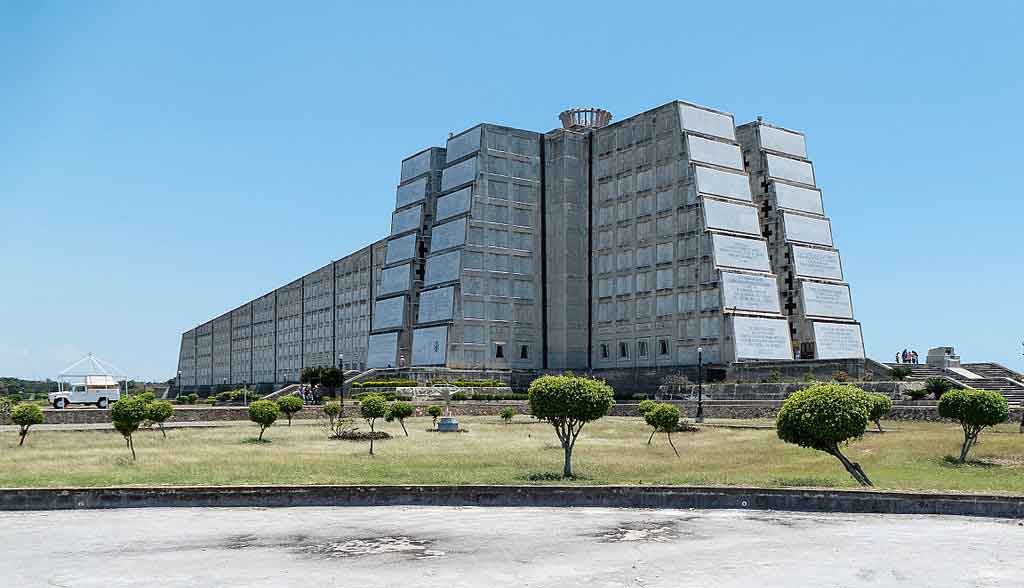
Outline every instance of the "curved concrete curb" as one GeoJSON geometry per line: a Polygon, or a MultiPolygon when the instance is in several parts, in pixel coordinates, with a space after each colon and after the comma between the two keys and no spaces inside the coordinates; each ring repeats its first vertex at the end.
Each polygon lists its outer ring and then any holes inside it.
{"type": "Polygon", "coordinates": [[[629,486],[496,486],[474,485],[455,486],[326,485],[318,486],[116,487],[94,488],[0,489],[0,510],[45,510],[154,507],[288,507],[311,506],[392,506],[401,505],[446,506],[592,507],[734,509],[897,514],[928,514],[1024,518],[1024,496],[1012,496],[807,489],[766,489],[739,487],[629,486]]]}

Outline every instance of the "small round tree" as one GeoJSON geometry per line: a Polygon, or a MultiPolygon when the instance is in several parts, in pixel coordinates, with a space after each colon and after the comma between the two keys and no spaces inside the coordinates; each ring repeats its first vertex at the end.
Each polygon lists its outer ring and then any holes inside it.
{"type": "Polygon", "coordinates": [[[262,443],[265,430],[275,422],[279,415],[280,409],[277,403],[271,400],[258,400],[251,403],[249,407],[249,419],[260,426],[260,431],[257,441],[262,443]]]}
{"type": "Polygon", "coordinates": [[[602,380],[570,375],[542,376],[531,383],[528,391],[530,411],[535,418],[549,422],[555,430],[564,452],[563,477],[573,478],[572,463],[572,452],[576,441],[584,425],[608,414],[614,404],[614,390],[602,380]]]}
{"type": "Polygon", "coordinates": [[[19,447],[23,445],[31,426],[43,423],[44,419],[43,413],[38,405],[25,403],[14,406],[10,413],[11,422],[19,426],[19,437],[20,435],[19,447]]]}
{"type": "Polygon", "coordinates": [[[515,415],[515,410],[511,407],[506,407],[501,411],[500,416],[506,425],[510,424],[513,419],[515,415]]]}
{"type": "Polygon", "coordinates": [[[147,418],[147,400],[140,396],[130,396],[114,403],[110,411],[112,423],[117,431],[122,434],[126,442],[126,446],[131,450],[133,462],[136,458],[133,440],[133,434],[147,418]]]}
{"type": "Polygon", "coordinates": [[[437,424],[437,419],[443,414],[443,410],[441,406],[435,405],[431,405],[426,410],[427,414],[432,417],[432,425],[436,430],[437,424]]]}
{"type": "Polygon", "coordinates": [[[289,426],[291,426],[293,416],[303,408],[303,401],[298,397],[293,395],[289,395],[281,398],[276,401],[281,413],[282,413],[286,416],[289,426]]]}
{"type": "Polygon", "coordinates": [[[157,425],[161,432],[165,440],[166,438],[166,431],[164,426],[165,422],[173,416],[174,412],[174,406],[168,401],[154,401],[147,404],[145,410],[145,417],[147,422],[157,425]]]}
{"type": "Polygon", "coordinates": [[[893,406],[891,398],[887,395],[883,394],[869,394],[868,397],[871,403],[870,409],[869,420],[876,424],[878,432],[884,432],[880,422],[881,419],[889,415],[893,406]]]}
{"type": "Polygon", "coordinates": [[[342,404],[340,401],[329,401],[323,405],[322,409],[328,421],[328,428],[332,433],[335,429],[335,423],[341,415],[343,411],[342,404]]]}
{"type": "Polygon", "coordinates": [[[677,456],[680,456],[672,441],[671,437],[671,433],[679,428],[680,412],[678,408],[670,404],[663,403],[657,405],[644,414],[645,422],[653,429],[648,442],[649,446],[655,433],[660,432],[666,433],[670,445],[677,456]]]}
{"type": "Polygon", "coordinates": [[[1008,402],[1002,394],[993,391],[974,389],[959,389],[943,393],[939,401],[938,410],[940,416],[959,422],[964,432],[964,439],[959,459],[959,463],[964,463],[970,450],[977,441],[978,437],[983,429],[1006,421],[1009,417],[1008,402]]]}
{"type": "Polygon", "coordinates": [[[408,433],[404,423],[404,420],[414,415],[415,411],[411,403],[403,401],[398,401],[391,404],[386,413],[385,418],[386,422],[392,422],[396,420],[399,422],[406,436],[408,436],[408,433]]]}
{"type": "Polygon", "coordinates": [[[823,451],[837,458],[854,479],[863,486],[872,486],[871,481],[858,464],[850,461],[840,450],[840,446],[864,435],[870,414],[870,402],[866,393],[854,386],[839,384],[816,384],[793,394],[785,401],[777,416],[777,436],[784,441],[805,447],[823,451]]]}
{"type": "Polygon", "coordinates": [[[375,424],[376,419],[387,417],[388,407],[386,399],[381,395],[371,394],[363,397],[360,401],[360,414],[366,421],[371,429],[369,454],[373,455],[375,424]]]}
{"type": "Polygon", "coordinates": [[[640,401],[636,408],[638,416],[645,417],[648,412],[654,409],[657,404],[654,400],[648,399],[640,401]]]}

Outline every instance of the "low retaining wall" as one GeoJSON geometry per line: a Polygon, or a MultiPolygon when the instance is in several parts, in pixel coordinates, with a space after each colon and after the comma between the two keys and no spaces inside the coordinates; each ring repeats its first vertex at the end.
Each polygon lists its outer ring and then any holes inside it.
{"type": "Polygon", "coordinates": [[[55,489],[0,489],[0,510],[53,510],[154,507],[289,507],[314,506],[399,506],[578,507],[736,509],[863,513],[955,515],[1012,518],[1024,518],[1024,497],[1016,496],[797,489],[764,489],[737,487],[629,486],[286,486],[73,488],[55,489]]]}

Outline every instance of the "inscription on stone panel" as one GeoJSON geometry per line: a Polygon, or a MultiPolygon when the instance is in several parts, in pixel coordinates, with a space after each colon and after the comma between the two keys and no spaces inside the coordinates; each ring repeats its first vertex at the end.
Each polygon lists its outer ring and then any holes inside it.
{"type": "Polygon", "coordinates": [[[736,359],[779,359],[788,360],[792,359],[792,350],[789,333],[789,327],[787,319],[774,319],[734,316],[733,321],[733,329],[736,359]]]}
{"type": "Polygon", "coordinates": [[[441,250],[465,244],[466,240],[466,218],[464,217],[446,223],[434,226],[431,235],[431,244],[430,249],[431,253],[441,250]]]}
{"type": "Polygon", "coordinates": [[[423,323],[444,320],[451,320],[453,315],[454,287],[447,287],[434,290],[422,291],[420,297],[418,322],[423,323]]]}
{"type": "Polygon", "coordinates": [[[734,173],[698,165],[694,167],[697,185],[697,189],[702,193],[737,199],[745,201],[752,201],[748,175],[741,173],[734,173]]]}
{"type": "Polygon", "coordinates": [[[425,177],[398,187],[396,193],[396,208],[398,208],[421,200],[426,196],[427,180],[425,177]]]}
{"type": "Polygon", "coordinates": [[[793,245],[792,250],[796,275],[802,276],[841,280],[843,276],[840,259],[838,252],[830,250],[823,250],[793,245]]]}
{"type": "Polygon", "coordinates": [[[466,212],[470,211],[472,192],[472,187],[469,186],[445,196],[438,198],[436,208],[436,213],[438,221],[466,212]]]}
{"type": "Polygon", "coordinates": [[[723,307],[727,309],[735,309],[766,312],[780,312],[776,279],[769,276],[758,276],[726,272],[722,272],[723,294],[723,307]]]}
{"type": "Polygon", "coordinates": [[[370,335],[368,340],[367,361],[367,367],[376,368],[396,367],[397,361],[398,333],[389,333],[370,335]]]}
{"type": "Polygon", "coordinates": [[[683,129],[714,136],[720,137],[730,140],[735,140],[735,128],[733,118],[728,115],[685,104],[679,104],[679,111],[683,129]]]}
{"type": "Polygon", "coordinates": [[[375,301],[373,324],[373,329],[379,329],[401,327],[404,320],[405,296],[399,296],[399,297],[375,301]]]}
{"type": "Polygon", "coordinates": [[[729,267],[765,271],[770,271],[767,247],[764,241],[718,234],[714,234],[712,238],[712,245],[715,264],[721,267],[729,267]]]}
{"type": "Polygon", "coordinates": [[[849,287],[845,285],[825,284],[810,282],[802,282],[802,292],[805,314],[813,316],[821,316],[841,318],[853,318],[852,304],[849,287]]]}
{"type": "Polygon", "coordinates": [[[443,326],[415,329],[413,333],[412,352],[412,365],[445,365],[446,359],[448,326],[443,326]]]}
{"type": "Polygon", "coordinates": [[[723,202],[706,198],[703,203],[706,228],[719,229],[760,236],[760,227],[756,208],[746,205],[723,202]]]}
{"type": "Polygon", "coordinates": [[[386,294],[408,290],[409,286],[411,269],[408,263],[403,265],[382,270],[381,277],[381,284],[378,294],[386,294]]]}
{"type": "Polygon", "coordinates": [[[833,244],[830,223],[828,219],[813,218],[791,213],[783,213],[785,236],[787,240],[830,246],[833,244]]]}
{"type": "Polygon", "coordinates": [[[687,135],[687,143],[689,147],[689,156],[691,161],[702,162],[740,170],[744,170],[740,146],[691,135],[687,135]]]}
{"type": "Polygon", "coordinates": [[[815,185],[813,168],[811,163],[790,158],[770,154],[766,154],[769,174],[770,177],[811,185],[815,185]]]}
{"type": "Polygon", "coordinates": [[[413,258],[415,251],[417,236],[416,234],[411,234],[399,238],[388,241],[385,259],[385,263],[389,264],[413,258]]]}
{"type": "Polygon", "coordinates": [[[789,209],[818,214],[824,214],[820,190],[795,186],[778,182],[773,182],[774,190],[778,207],[784,209],[789,209]]]}
{"type": "Polygon", "coordinates": [[[804,135],[765,125],[759,127],[762,148],[781,152],[805,158],[807,154],[804,135]]]}
{"type": "Polygon", "coordinates": [[[426,262],[425,279],[424,285],[431,285],[459,279],[461,267],[461,251],[458,250],[428,257],[426,262]]]}
{"type": "Polygon", "coordinates": [[[864,358],[864,353],[862,335],[860,326],[855,324],[842,324],[815,322],[813,326],[817,359],[864,358]]]}

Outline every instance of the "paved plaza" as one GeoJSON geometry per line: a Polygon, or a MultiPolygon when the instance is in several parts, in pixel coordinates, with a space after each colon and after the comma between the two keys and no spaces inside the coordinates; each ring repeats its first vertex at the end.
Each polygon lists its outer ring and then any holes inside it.
{"type": "Polygon", "coordinates": [[[778,512],[600,509],[383,507],[375,508],[330,508],[142,509],[0,513],[0,553],[4,554],[0,586],[399,586],[672,587],[683,585],[724,587],[843,586],[1009,587],[1022,585],[1019,555],[1024,552],[1024,528],[1015,521],[959,517],[785,513],[778,512]]]}

